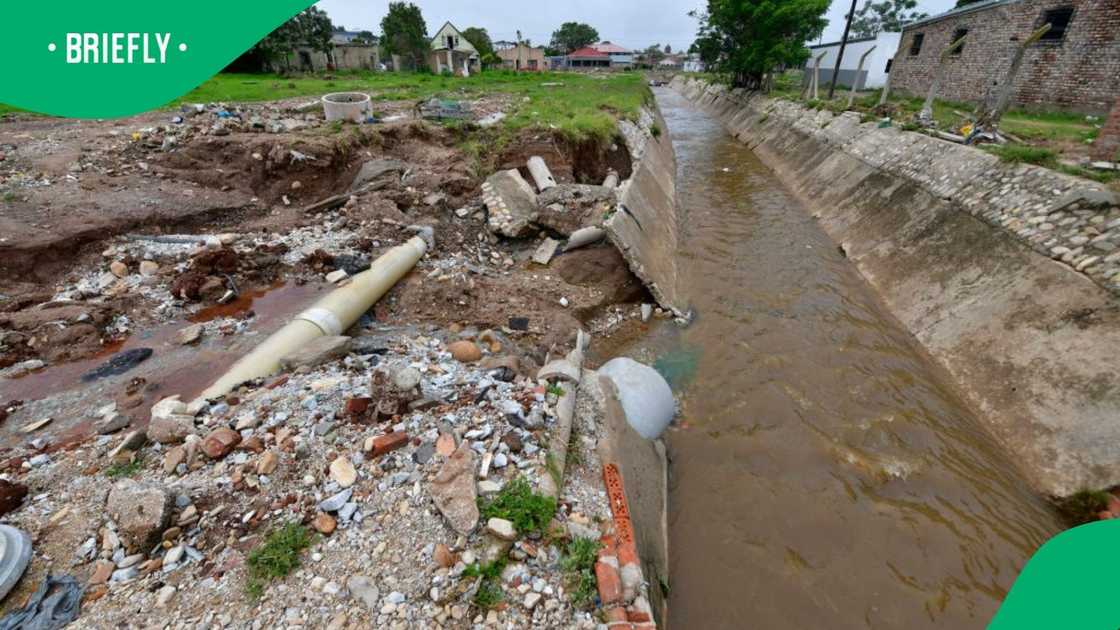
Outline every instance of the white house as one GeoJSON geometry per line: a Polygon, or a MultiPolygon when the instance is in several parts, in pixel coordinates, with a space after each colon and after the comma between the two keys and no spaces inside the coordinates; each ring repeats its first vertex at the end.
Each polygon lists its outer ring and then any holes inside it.
{"type": "MultiPolygon", "coordinates": [[[[898,48],[901,33],[881,32],[875,38],[849,39],[845,49],[837,81],[838,85],[851,86],[855,84],[858,90],[883,87],[886,82],[891,62],[898,48]],[[868,56],[858,77],[856,75],[861,56],[873,47],[875,48],[868,56]]],[[[809,46],[810,56],[805,65],[805,83],[809,80],[815,64],[815,59],[823,53],[820,65],[820,84],[825,87],[831,81],[841,42],[834,42],[809,46]]]]}
{"type": "Polygon", "coordinates": [[[432,72],[439,74],[448,71],[455,75],[468,77],[480,70],[480,54],[455,26],[447,21],[431,40],[431,52],[429,58],[429,62],[432,72]]]}

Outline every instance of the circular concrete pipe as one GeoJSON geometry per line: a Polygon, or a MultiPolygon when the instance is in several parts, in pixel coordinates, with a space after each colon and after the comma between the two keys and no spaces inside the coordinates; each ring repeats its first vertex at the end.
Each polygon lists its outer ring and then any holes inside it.
{"type": "Polygon", "coordinates": [[[280,370],[282,357],[318,337],[340,335],[357,321],[367,310],[412,269],[428,250],[428,240],[419,235],[402,244],[393,248],[377,259],[368,270],[352,277],[348,284],[331,292],[263,342],[232,366],[230,370],[200,395],[201,400],[212,400],[223,396],[245,382],[272,375],[280,370]]]}
{"type": "Polygon", "coordinates": [[[670,424],[676,412],[675,400],[670,387],[664,378],[654,369],[624,356],[607,362],[598,371],[600,375],[609,378],[618,390],[618,397],[629,425],[645,439],[657,439],[670,424]]]}
{"type": "Polygon", "coordinates": [[[366,121],[372,114],[372,103],[369,94],[347,92],[349,93],[336,93],[328,94],[322,97],[324,112],[327,121],[350,121],[358,123],[366,121]]]}

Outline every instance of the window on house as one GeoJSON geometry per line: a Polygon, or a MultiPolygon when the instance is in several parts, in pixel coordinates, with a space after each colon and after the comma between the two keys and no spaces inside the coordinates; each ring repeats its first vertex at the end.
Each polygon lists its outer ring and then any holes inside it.
{"type": "Polygon", "coordinates": [[[916,56],[920,53],[924,39],[924,33],[915,33],[913,37],[910,49],[910,56],[916,56]]]}
{"type": "Polygon", "coordinates": [[[1044,11],[1039,26],[1040,27],[1048,23],[1051,24],[1051,29],[1041,37],[1040,41],[1059,42],[1063,40],[1074,11],[1073,7],[1067,6],[1044,11]]]}
{"type": "MultiPolygon", "coordinates": [[[[950,44],[956,42],[968,34],[968,29],[962,28],[958,28],[954,33],[950,41],[950,44]]],[[[959,56],[963,51],[966,45],[967,44],[963,43],[949,53],[954,56],[959,56]]]]}

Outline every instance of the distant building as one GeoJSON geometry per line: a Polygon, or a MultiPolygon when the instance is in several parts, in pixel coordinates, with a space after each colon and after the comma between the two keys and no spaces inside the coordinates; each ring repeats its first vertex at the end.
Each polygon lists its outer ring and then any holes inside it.
{"type": "Polygon", "coordinates": [[[569,53],[566,57],[566,67],[572,69],[589,69],[593,68],[608,69],[611,67],[611,58],[609,54],[598,50],[592,47],[585,47],[569,53]]]}
{"type": "Polygon", "coordinates": [[[687,72],[700,73],[706,71],[706,64],[701,59],[699,53],[691,53],[683,64],[683,71],[687,72]]]}
{"type": "Polygon", "coordinates": [[[610,57],[611,62],[610,67],[617,69],[624,69],[633,67],[635,60],[635,56],[634,52],[608,41],[604,41],[589,47],[606,54],[610,57]]]}
{"type": "Polygon", "coordinates": [[[946,12],[905,26],[891,72],[892,89],[918,96],[925,96],[933,79],[940,55],[954,39],[967,34],[964,47],[949,56],[937,96],[949,100],[979,102],[994,92],[1009,67],[1013,53],[1021,41],[1044,24],[1052,24],[1051,30],[1027,50],[1020,72],[1015,79],[1013,101],[1020,106],[1053,106],[1094,113],[1106,113],[1120,95],[1120,0],[985,0],[946,12]]]}
{"type": "Polygon", "coordinates": [[[533,47],[523,43],[506,46],[506,42],[502,42],[503,46],[496,49],[496,54],[501,60],[501,68],[519,71],[545,71],[549,69],[549,65],[543,47],[533,47]]]}
{"type": "Polygon", "coordinates": [[[362,35],[362,31],[334,31],[331,38],[333,44],[338,45],[342,45],[355,43],[364,44],[376,44],[377,38],[373,36],[372,41],[367,41],[362,35]]]}
{"type": "Polygon", "coordinates": [[[446,71],[458,76],[468,77],[479,71],[481,65],[479,52],[462,34],[455,26],[448,22],[439,29],[431,41],[431,51],[429,57],[429,62],[432,72],[440,74],[446,71]]]}
{"type": "MultiPolygon", "coordinates": [[[[858,89],[879,88],[884,86],[899,44],[901,34],[883,32],[874,37],[848,40],[841,63],[837,83],[847,87],[854,85],[858,89]],[[874,48],[865,62],[857,77],[861,55],[874,48]]],[[[820,64],[820,85],[827,85],[831,82],[841,42],[831,43],[809,46],[810,56],[805,65],[804,81],[808,84],[817,56],[825,54],[820,64]]]]}

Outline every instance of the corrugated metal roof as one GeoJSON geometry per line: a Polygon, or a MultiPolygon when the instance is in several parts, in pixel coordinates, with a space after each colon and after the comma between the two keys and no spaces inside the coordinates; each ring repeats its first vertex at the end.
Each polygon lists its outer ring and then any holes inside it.
{"type": "Polygon", "coordinates": [[[569,53],[568,58],[586,58],[605,59],[609,59],[609,54],[592,47],[585,47],[569,53]]]}
{"type": "Polygon", "coordinates": [[[1022,0],[982,0],[984,1],[974,3],[953,9],[944,13],[919,20],[908,24],[903,27],[903,31],[909,30],[942,20],[988,9],[996,6],[1018,2],[1022,0]]]}

